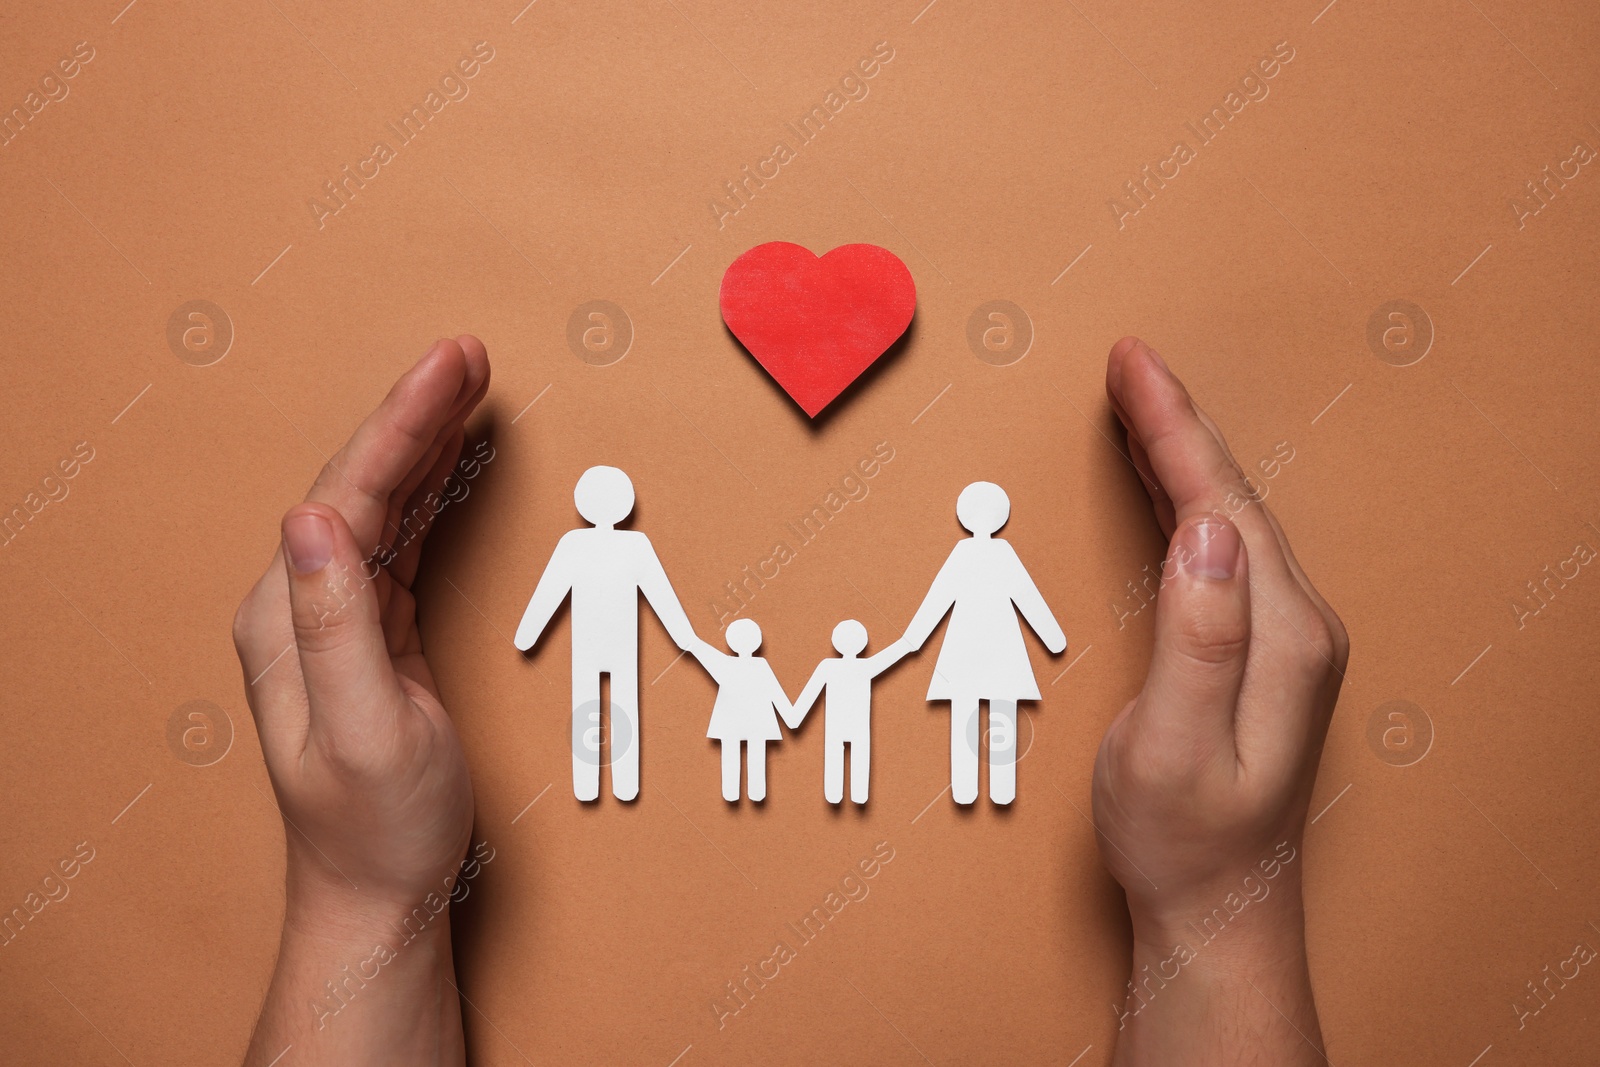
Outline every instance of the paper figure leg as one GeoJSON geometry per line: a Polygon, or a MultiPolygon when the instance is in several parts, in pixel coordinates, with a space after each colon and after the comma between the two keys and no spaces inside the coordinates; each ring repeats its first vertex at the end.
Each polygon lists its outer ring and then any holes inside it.
{"type": "Polygon", "coordinates": [[[979,714],[978,699],[959,698],[951,701],[951,749],[952,797],[958,804],[972,804],[976,799],[978,792],[979,714]]]}
{"type": "Polygon", "coordinates": [[[572,753],[574,795],[581,801],[592,801],[598,799],[599,791],[600,738],[602,726],[600,702],[600,682],[598,673],[583,670],[575,666],[572,679],[573,697],[572,753]]]}
{"type": "Polygon", "coordinates": [[[724,740],[720,742],[721,752],[722,778],[722,795],[724,800],[732,803],[740,800],[740,742],[736,740],[724,740]]]}
{"type": "Polygon", "coordinates": [[[858,804],[865,804],[868,798],[868,786],[870,771],[870,739],[863,737],[850,743],[850,766],[851,800],[858,804]]]}
{"type": "Polygon", "coordinates": [[[828,738],[825,749],[824,784],[825,799],[829,804],[839,804],[843,797],[843,779],[844,741],[828,738]]]}
{"type": "Polygon", "coordinates": [[[989,705],[989,728],[990,790],[991,801],[996,804],[1009,804],[1014,800],[1016,792],[1017,706],[1015,700],[990,700],[989,705]]]}
{"type": "Polygon", "coordinates": [[[608,730],[610,773],[614,796],[620,800],[631,801],[637,797],[640,784],[640,735],[638,708],[637,668],[632,662],[609,672],[610,682],[610,701],[608,730]]]}
{"type": "Polygon", "coordinates": [[[761,740],[752,740],[747,743],[747,794],[752,801],[764,801],[766,794],[766,742],[761,740]]]}

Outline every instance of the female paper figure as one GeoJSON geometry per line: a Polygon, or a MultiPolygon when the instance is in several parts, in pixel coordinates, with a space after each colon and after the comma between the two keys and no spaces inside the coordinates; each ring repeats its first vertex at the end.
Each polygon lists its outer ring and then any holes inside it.
{"type": "Polygon", "coordinates": [[[1065,650],[1067,638],[1009,542],[992,536],[1009,518],[1009,499],[1001,487],[987,481],[968,484],[957,500],[957,518],[973,536],[958,542],[937,575],[902,639],[912,649],[919,649],[948,612],[952,615],[925,699],[951,703],[951,780],[953,800],[963,805],[975,802],[978,790],[979,704],[988,701],[990,718],[990,797],[995,804],[1010,804],[1016,793],[1017,702],[1041,698],[1017,617],[1018,613],[1053,654],[1065,650]]]}
{"type": "Polygon", "coordinates": [[[840,657],[824,659],[817,667],[793,706],[793,717],[784,718],[791,730],[796,730],[819,697],[825,700],[824,729],[825,738],[824,793],[829,804],[842,803],[845,744],[850,744],[850,792],[853,803],[866,804],[870,772],[871,689],[874,679],[894,665],[909,649],[899,641],[869,657],[859,656],[868,643],[867,630],[858,620],[841,621],[832,632],[832,643],[840,657]]]}
{"type": "Polygon", "coordinates": [[[736,803],[740,798],[740,765],[741,741],[746,745],[748,766],[748,796],[753,801],[763,801],[766,794],[766,743],[782,739],[778,715],[789,721],[795,712],[767,660],[753,655],[763,639],[760,628],[752,619],[740,618],[727,625],[726,640],[734,655],[727,655],[699,638],[691,650],[719,686],[707,735],[721,743],[722,793],[724,800],[736,803]]]}

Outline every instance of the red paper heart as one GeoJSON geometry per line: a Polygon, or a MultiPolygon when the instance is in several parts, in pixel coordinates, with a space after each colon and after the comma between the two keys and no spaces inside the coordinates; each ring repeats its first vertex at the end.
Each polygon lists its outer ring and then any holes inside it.
{"type": "Polygon", "coordinates": [[[905,264],[890,251],[870,244],[843,245],[819,257],[798,244],[771,241],[746,251],[728,267],[721,285],[720,304],[724,321],[737,338],[809,416],[815,417],[889,348],[905,332],[915,311],[915,283],[905,264]]]}

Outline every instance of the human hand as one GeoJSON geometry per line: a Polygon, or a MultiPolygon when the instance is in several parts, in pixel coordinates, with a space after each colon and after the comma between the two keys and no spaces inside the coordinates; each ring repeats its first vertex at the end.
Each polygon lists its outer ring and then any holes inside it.
{"type": "Polygon", "coordinates": [[[264,1063],[293,1041],[299,1062],[416,1062],[416,1048],[459,1047],[459,1005],[439,981],[450,977],[447,900],[470,839],[474,802],[465,759],[423,654],[411,587],[436,503],[461,451],[464,422],[488,390],[489,368],[485,347],[474,337],[439,342],[398,383],[318,476],[305,501],[285,513],[279,550],[235,615],[234,635],[267,768],[284,819],[287,861],[285,930],[277,971],[251,1050],[264,1063]],[[358,1022],[345,1021],[343,1001],[326,995],[322,985],[373,956],[375,943],[390,948],[400,961],[383,963],[379,993],[352,992],[358,1022]],[[426,928],[416,941],[404,937],[401,924],[421,907],[426,928]]]}
{"type": "Polygon", "coordinates": [[[1121,1022],[1117,1064],[1232,1063],[1243,1049],[1273,1065],[1324,1062],[1305,958],[1299,853],[1320,753],[1347,662],[1348,642],[1343,625],[1300,568],[1274,515],[1251,491],[1220,433],[1154,351],[1126,337],[1110,351],[1107,393],[1128,434],[1128,446],[1171,547],[1156,608],[1154,654],[1142,691],[1111,721],[1098,752],[1093,781],[1093,806],[1104,862],[1127,893],[1135,946],[1134,980],[1121,1022]]]}

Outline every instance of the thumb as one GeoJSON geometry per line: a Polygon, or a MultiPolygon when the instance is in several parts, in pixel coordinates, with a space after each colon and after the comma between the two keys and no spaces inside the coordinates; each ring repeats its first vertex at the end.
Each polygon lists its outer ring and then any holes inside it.
{"type": "Polygon", "coordinates": [[[307,503],[292,508],[284,517],[282,531],[295,641],[308,699],[311,732],[332,730],[335,736],[371,737],[373,727],[382,728],[405,701],[389,656],[382,628],[375,581],[380,577],[376,562],[365,561],[348,525],[339,511],[327,505],[307,503]]]}
{"type": "Polygon", "coordinates": [[[1138,711],[1146,727],[1164,742],[1181,746],[1184,752],[1233,753],[1233,723],[1249,649],[1251,630],[1247,551],[1235,526],[1210,514],[1186,522],[1175,531],[1157,603],[1154,653],[1138,711]]]}

